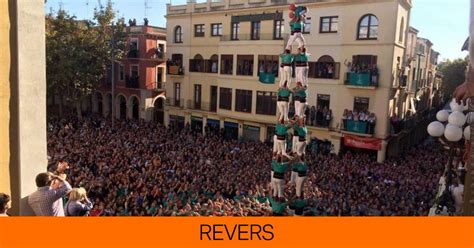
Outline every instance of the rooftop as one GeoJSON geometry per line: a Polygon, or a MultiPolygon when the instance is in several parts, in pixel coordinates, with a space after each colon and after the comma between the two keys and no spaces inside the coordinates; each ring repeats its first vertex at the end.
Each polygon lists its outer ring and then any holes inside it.
{"type": "MultiPolygon", "coordinates": [[[[281,6],[288,5],[292,3],[299,4],[307,4],[330,3],[335,3],[339,2],[343,3],[366,2],[378,2],[380,1],[368,0],[208,0],[205,2],[197,3],[196,0],[188,0],[187,4],[175,5],[167,4],[167,15],[176,15],[188,13],[198,13],[215,11],[232,10],[244,9],[260,7],[264,7],[281,6]]],[[[403,0],[403,2],[411,7],[411,0],[403,0]]]]}

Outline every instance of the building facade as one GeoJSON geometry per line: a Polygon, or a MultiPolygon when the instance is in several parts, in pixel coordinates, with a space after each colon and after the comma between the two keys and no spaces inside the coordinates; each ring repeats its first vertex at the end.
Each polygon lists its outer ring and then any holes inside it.
{"type": "Polygon", "coordinates": [[[312,124],[309,128],[311,136],[331,142],[337,152],[345,147],[346,139],[357,138],[358,143],[377,143],[378,161],[384,161],[387,142],[390,136],[390,109],[393,104],[398,82],[397,72],[405,53],[407,32],[411,1],[394,0],[374,1],[369,0],[345,1],[323,1],[226,0],[203,3],[189,3],[185,5],[167,5],[167,18],[169,73],[166,88],[168,98],[165,110],[165,124],[174,123],[180,125],[189,124],[198,129],[208,125],[223,128],[228,136],[237,138],[265,140],[272,137],[276,117],[276,84],[266,84],[259,82],[260,72],[277,71],[279,61],[278,57],[283,51],[289,33],[288,4],[292,3],[303,4],[309,8],[304,33],[308,51],[311,55],[309,77],[309,106],[333,111],[329,125],[312,124]],[[343,111],[347,110],[367,110],[375,114],[377,121],[374,135],[350,130],[341,130],[343,111]],[[357,65],[357,72],[363,68],[377,68],[378,74],[375,81],[364,82],[364,77],[370,76],[351,73],[357,65]]]}
{"type": "Polygon", "coordinates": [[[127,49],[123,59],[121,61],[114,64],[114,76],[112,77],[112,72],[109,68],[106,80],[100,89],[92,95],[92,101],[87,101],[83,108],[87,108],[87,104],[91,102],[92,112],[101,113],[105,116],[110,116],[113,108],[115,111],[114,117],[120,119],[141,119],[150,120],[164,117],[158,116],[150,104],[153,104],[153,99],[164,91],[166,80],[166,29],[147,25],[139,26],[126,26],[127,40],[127,49]],[[114,95],[114,108],[112,106],[112,78],[115,82],[114,95]]]}

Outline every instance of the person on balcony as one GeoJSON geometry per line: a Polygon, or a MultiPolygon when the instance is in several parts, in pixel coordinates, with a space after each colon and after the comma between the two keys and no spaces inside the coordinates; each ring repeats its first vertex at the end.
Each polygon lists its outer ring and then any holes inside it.
{"type": "Polygon", "coordinates": [[[306,52],[306,48],[302,48],[298,50],[300,51],[299,52],[296,56],[295,54],[295,60],[294,58],[295,64],[296,82],[300,82],[305,87],[309,86],[308,85],[308,77],[309,65],[308,60],[309,62],[309,56],[306,52]]]}
{"type": "Polygon", "coordinates": [[[378,76],[379,74],[378,69],[376,65],[373,65],[370,71],[371,77],[371,83],[374,87],[375,86],[378,84],[378,76]]]}
{"type": "Polygon", "coordinates": [[[330,125],[330,123],[332,119],[332,110],[330,109],[329,108],[325,116],[325,127],[329,127],[330,125]]]}
{"type": "Polygon", "coordinates": [[[312,106],[310,110],[310,126],[315,126],[316,124],[316,110],[315,106],[312,106]]]}
{"type": "Polygon", "coordinates": [[[347,129],[347,122],[349,114],[347,109],[345,109],[342,116],[342,129],[345,130],[347,129]]]}
{"type": "Polygon", "coordinates": [[[374,134],[375,126],[376,122],[376,118],[374,113],[370,113],[368,119],[368,134],[374,134]]]}
{"type": "Polygon", "coordinates": [[[293,89],[294,94],[295,110],[295,115],[299,117],[303,117],[304,115],[304,111],[307,104],[306,102],[307,94],[307,88],[302,85],[301,82],[297,82],[297,86],[293,89]]]}
{"type": "Polygon", "coordinates": [[[292,64],[294,60],[294,56],[292,55],[290,50],[285,50],[285,52],[284,53],[280,55],[281,60],[280,73],[280,87],[282,87],[284,83],[287,83],[287,87],[289,88],[291,87],[292,73],[292,64]]]}
{"type": "Polygon", "coordinates": [[[289,106],[289,100],[291,93],[291,92],[287,86],[287,85],[286,81],[278,90],[277,97],[277,105],[280,116],[279,120],[284,120],[285,122],[289,120],[288,116],[289,106]]]}

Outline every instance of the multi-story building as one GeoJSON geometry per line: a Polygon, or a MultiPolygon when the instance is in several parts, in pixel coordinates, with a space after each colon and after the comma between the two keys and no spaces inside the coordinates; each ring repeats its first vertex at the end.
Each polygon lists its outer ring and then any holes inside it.
{"type": "Polygon", "coordinates": [[[110,116],[112,109],[112,77],[115,83],[114,93],[115,95],[115,118],[124,119],[143,119],[147,120],[164,118],[156,112],[163,107],[157,106],[156,111],[150,108],[149,101],[156,97],[165,89],[166,73],[166,30],[163,28],[146,25],[140,26],[126,26],[127,40],[127,49],[122,60],[114,64],[114,78],[112,76],[110,68],[104,84],[92,97],[92,111],[101,113],[105,116],[110,116]]]}
{"type": "Polygon", "coordinates": [[[261,83],[263,77],[270,73],[279,81],[278,75],[279,54],[283,52],[289,31],[288,5],[292,3],[303,4],[309,8],[304,33],[308,51],[311,55],[309,77],[309,94],[308,103],[310,107],[332,110],[332,120],[328,123],[309,123],[310,136],[333,143],[336,152],[351,147],[365,148],[377,152],[379,162],[383,161],[391,133],[389,118],[394,105],[394,97],[398,87],[397,73],[403,59],[407,42],[409,15],[412,6],[410,0],[361,0],[347,1],[337,0],[319,1],[287,0],[228,0],[218,1],[210,0],[205,3],[197,3],[190,1],[185,5],[167,5],[167,18],[169,73],[166,86],[167,102],[165,109],[165,124],[174,123],[181,125],[187,123],[198,129],[207,125],[222,128],[229,137],[259,140],[263,141],[272,137],[276,118],[276,96],[277,84],[261,83]],[[376,115],[377,121],[374,134],[366,134],[365,126],[353,123],[343,131],[341,117],[346,109],[361,111],[367,110],[376,115]]]}

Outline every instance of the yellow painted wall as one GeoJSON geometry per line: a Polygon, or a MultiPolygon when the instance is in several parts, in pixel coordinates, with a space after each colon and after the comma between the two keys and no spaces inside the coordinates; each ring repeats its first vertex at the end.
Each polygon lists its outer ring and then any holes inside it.
{"type": "Polygon", "coordinates": [[[10,110],[9,112],[10,102],[10,82],[9,78],[10,74],[10,36],[9,1],[0,1],[0,46],[3,50],[0,54],[0,128],[0,192],[2,192],[10,194],[10,180],[9,165],[10,161],[9,140],[10,110]]]}

